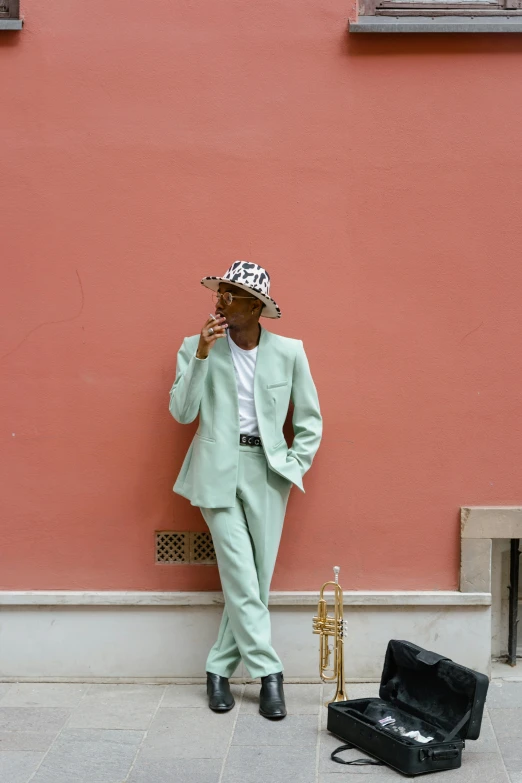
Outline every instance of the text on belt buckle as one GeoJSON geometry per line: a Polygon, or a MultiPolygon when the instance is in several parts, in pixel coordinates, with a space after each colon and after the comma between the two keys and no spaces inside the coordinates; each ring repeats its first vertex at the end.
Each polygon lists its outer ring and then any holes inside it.
{"type": "Polygon", "coordinates": [[[256,436],[240,435],[240,443],[244,445],[255,446],[261,446],[261,439],[256,436]]]}

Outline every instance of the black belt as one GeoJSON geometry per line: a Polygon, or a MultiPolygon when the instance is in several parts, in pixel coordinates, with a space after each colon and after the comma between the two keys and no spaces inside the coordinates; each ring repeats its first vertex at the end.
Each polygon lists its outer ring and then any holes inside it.
{"type": "Polygon", "coordinates": [[[262,442],[260,437],[251,435],[244,434],[240,434],[239,441],[240,445],[257,446],[261,446],[262,442]]]}

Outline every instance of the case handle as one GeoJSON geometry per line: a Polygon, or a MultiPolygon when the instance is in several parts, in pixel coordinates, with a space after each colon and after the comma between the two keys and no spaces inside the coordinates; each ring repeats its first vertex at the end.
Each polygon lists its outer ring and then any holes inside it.
{"type": "Polygon", "coordinates": [[[422,749],[420,752],[420,760],[424,761],[428,758],[433,760],[456,759],[459,755],[459,749],[422,749]]]}
{"type": "Polygon", "coordinates": [[[417,660],[428,665],[434,665],[444,660],[450,660],[446,657],[433,652],[427,650],[421,649],[417,656],[417,660]]]}
{"type": "Polygon", "coordinates": [[[385,766],[383,761],[367,758],[356,759],[349,761],[347,761],[337,757],[337,754],[345,750],[354,749],[355,745],[348,743],[343,745],[332,751],[331,755],[331,759],[338,763],[346,765],[368,765],[385,766]]]}

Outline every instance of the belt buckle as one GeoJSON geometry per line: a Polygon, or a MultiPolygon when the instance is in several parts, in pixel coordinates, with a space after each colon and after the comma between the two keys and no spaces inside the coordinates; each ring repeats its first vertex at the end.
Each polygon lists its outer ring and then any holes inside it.
{"type": "Polygon", "coordinates": [[[258,436],[246,435],[242,434],[240,437],[240,444],[244,445],[253,446],[261,446],[261,440],[258,436]]]}

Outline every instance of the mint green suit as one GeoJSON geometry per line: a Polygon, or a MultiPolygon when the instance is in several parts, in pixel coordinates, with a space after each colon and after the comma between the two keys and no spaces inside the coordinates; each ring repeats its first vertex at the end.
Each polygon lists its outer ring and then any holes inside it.
{"type": "Polygon", "coordinates": [[[199,425],[174,486],[174,491],[189,499],[192,505],[199,506],[212,535],[225,599],[225,606],[217,641],[209,653],[206,670],[227,677],[231,677],[242,657],[251,676],[258,677],[284,670],[282,664],[271,644],[268,605],[269,589],[279,545],[288,497],[293,484],[304,492],[302,478],[310,466],[321,441],[322,422],[317,394],[302,342],[276,335],[261,328],[254,382],[254,398],[262,447],[240,446],[238,393],[232,357],[227,339],[218,339],[206,360],[196,358],[199,335],[186,338],[179,351],[175,381],[170,392],[170,412],[179,423],[191,423],[199,414],[199,425]],[[282,432],[290,401],[294,407],[292,419],[294,434],[292,445],[289,449],[282,432]]]}

